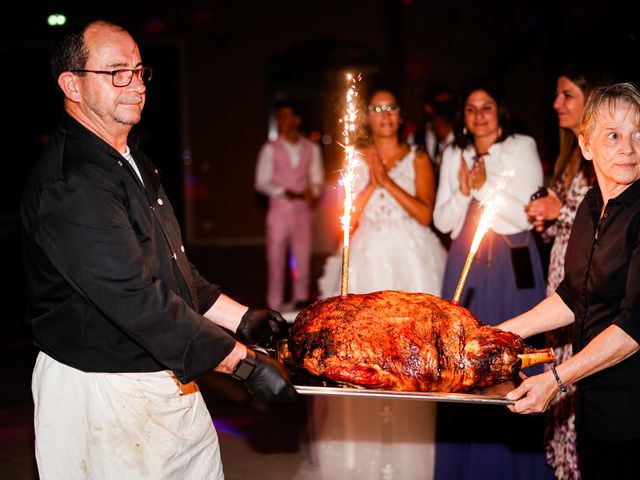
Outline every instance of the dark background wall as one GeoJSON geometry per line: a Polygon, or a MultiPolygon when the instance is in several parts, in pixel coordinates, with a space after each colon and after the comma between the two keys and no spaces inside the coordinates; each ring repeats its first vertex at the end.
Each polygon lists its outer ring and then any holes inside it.
{"type": "Polygon", "coordinates": [[[93,15],[122,23],[139,41],[145,63],[155,68],[142,123],[136,128],[144,149],[162,169],[165,184],[191,244],[238,244],[259,242],[263,234],[264,204],[252,190],[256,154],[267,137],[272,103],[283,96],[296,96],[306,109],[306,129],[326,136],[323,150],[328,180],[327,198],[318,227],[321,232],[333,228],[332,193],[341,159],[338,144],[342,74],[347,69],[362,73],[366,80],[384,78],[398,90],[407,126],[416,128],[421,120],[420,94],[428,84],[443,83],[457,89],[471,76],[492,74],[504,83],[518,125],[537,139],[543,160],[549,165],[555,157],[557,130],[552,104],[557,68],[578,55],[588,55],[610,65],[619,80],[638,81],[638,4],[589,1],[437,2],[416,0],[227,2],[198,0],[139,2],[117,0],[108,2],[50,2],[16,5],[0,32],[0,52],[4,61],[0,83],[4,98],[3,144],[5,156],[0,197],[4,237],[15,231],[15,214],[22,182],[60,113],[60,102],[48,74],[48,49],[56,30],[45,25],[48,13],[63,12],[70,21],[93,15]]]}

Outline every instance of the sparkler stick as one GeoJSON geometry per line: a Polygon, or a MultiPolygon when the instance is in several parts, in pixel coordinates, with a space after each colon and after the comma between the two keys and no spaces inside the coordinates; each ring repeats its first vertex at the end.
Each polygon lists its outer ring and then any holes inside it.
{"type": "Polygon", "coordinates": [[[346,76],[347,87],[346,94],[346,110],[342,119],[345,156],[345,167],[342,174],[341,181],[344,191],[344,211],[341,221],[343,233],[342,267],[341,290],[341,297],[346,298],[348,294],[349,260],[349,246],[351,214],[353,207],[355,181],[356,153],[353,139],[356,129],[356,118],[357,112],[355,100],[357,96],[356,83],[357,79],[349,72],[346,76]]]}
{"type": "Polygon", "coordinates": [[[465,261],[461,275],[456,288],[452,302],[453,304],[458,305],[460,300],[463,289],[469,274],[472,263],[481,241],[489,228],[491,220],[495,213],[495,206],[491,203],[486,205],[473,238],[470,250],[465,261]]]}

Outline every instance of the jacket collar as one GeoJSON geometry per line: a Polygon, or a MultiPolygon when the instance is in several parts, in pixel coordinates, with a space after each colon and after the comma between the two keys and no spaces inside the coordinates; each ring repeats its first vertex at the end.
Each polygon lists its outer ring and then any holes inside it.
{"type": "MultiPolygon", "coordinates": [[[[131,156],[134,158],[144,180],[144,184],[148,187],[155,197],[160,187],[160,176],[158,171],[138,148],[139,144],[138,136],[134,133],[130,133],[127,140],[131,156]]],[[[81,124],[67,113],[64,111],[61,126],[68,132],[73,135],[77,135],[89,142],[95,147],[103,151],[118,161],[123,161],[122,155],[110,145],[101,138],[81,124]]],[[[125,162],[128,169],[138,184],[139,182],[137,175],[129,165],[125,162]]]]}
{"type": "MultiPolygon", "coordinates": [[[[119,159],[122,157],[121,154],[101,138],[81,124],[67,113],[64,111],[61,125],[67,132],[85,137],[89,141],[102,150],[119,159]]],[[[132,140],[132,136],[130,133],[127,143],[133,155],[134,150],[137,150],[138,144],[137,140],[132,140]]]]}

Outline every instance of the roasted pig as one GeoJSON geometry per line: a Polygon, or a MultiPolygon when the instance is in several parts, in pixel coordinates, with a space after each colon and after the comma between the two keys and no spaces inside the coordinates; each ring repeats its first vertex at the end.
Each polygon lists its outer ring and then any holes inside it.
{"type": "Polygon", "coordinates": [[[369,388],[408,391],[424,391],[465,393],[515,379],[520,369],[534,364],[553,361],[552,349],[537,350],[527,347],[519,336],[493,327],[482,325],[469,310],[432,295],[394,291],[381,291],[372,293],[327,298],[316,302],[299,313],[292,328],[289,347],[293,360],[313,375],[369,388]]]}

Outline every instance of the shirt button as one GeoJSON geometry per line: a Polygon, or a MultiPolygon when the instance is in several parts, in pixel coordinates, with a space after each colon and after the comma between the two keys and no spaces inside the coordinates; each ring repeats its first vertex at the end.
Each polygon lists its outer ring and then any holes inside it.
{"type": "Polygon", "coordinates": [[[608,217],[608,213],[605,212],[603,215],[603,218],[607,218],[608,217]]]}
{"type": "Polygon", "coordinates": [[[182,253],[186,252],[185,251],[185,249],[183,245],[182,244],[180,248],[182,253]]]}
{"type": "Polygon", "coordinates": [[[177,258],[177,254],[174,252],[172,256],[175,261],[177,258]]]}
{"type": "Polygon", "coordinates": [[[163,201],[160,197],[159,199],[158,197],[157,202],[159,205],[163,205],[163,201]]]}

